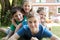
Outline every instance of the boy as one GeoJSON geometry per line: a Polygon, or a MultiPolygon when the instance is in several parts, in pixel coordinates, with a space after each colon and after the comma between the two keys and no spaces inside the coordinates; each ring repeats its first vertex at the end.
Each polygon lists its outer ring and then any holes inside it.
{"type": "Polygon", "coordinates": [[[42,25],[46,26],[45,23],[46,23],[45,19],[46,17],[46,13],[44,12],[44,8],[40,8],[40,6],[37,11],[37,12],[40,16],[41,22],[42,25]]]}
{"type": "Polygon", "coordinates": [[[46,24],[46,12],[44,12],[44,8],[40,8],[40,6],[37,11],[37,12],[40,16],[41,20],[41,23],[44,27],[45,25],[50,31],[51,29],[51,27],[48,27],[46,24]]]}

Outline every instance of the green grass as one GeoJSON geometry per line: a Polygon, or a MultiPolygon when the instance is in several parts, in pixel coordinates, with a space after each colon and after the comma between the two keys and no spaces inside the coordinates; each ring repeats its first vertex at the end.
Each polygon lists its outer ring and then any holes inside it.
{"type": "Polygon", "coordinates": [[[56,35],[60,37],[60,26],[53,26],[52,28],[52,32],[56,35]]]}

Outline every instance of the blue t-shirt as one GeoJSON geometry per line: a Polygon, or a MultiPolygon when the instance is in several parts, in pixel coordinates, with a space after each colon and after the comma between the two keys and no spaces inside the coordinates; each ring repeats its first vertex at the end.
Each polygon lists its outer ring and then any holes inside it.
{"type": "Polygon", "coordinates": [[[38,39],[42,39],[44,37],[48,37],[49,39],[52,35],[52,33],[46,28],[41,25],[39,25],[39,32],[36,34],[32,35],[30,30],[28,26],[29,25],[24,25],[24,27],[20,29],[17,33],[20,37],[21,36],[25,37],[25,39],[31,39],[31,37],[37,37],[38,39]]]}

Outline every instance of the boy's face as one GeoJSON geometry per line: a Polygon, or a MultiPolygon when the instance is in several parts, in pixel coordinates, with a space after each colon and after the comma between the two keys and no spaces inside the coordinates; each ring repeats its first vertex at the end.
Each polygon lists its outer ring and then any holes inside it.
{"type": "Polygon", "coordinates": [[[28,13],[31,9],[32,5],[30,2],[25,2],[23,5],[23,7],[24,11],[28,13]]]}
{"type": "Polygon", "coordinates": [[[46,13],[44,12],[39,12],[40,18],[44,18],[43,19],[46,17],[46,13]]]}
{"type": "Polygon", "coordinates": [[[46,13],[44,12],[39,12],[40,18],[41,18],[41,22],[44,22],[46,17],[46,13]]]}
{"type": "Polygon", "coordinates": [[[17,11],[13,16],[14,19],[18,21],[22,21],[23,19],[23,14],[19,11],[17,11]]]}
{"type": "Polygon", "coordinates": [[[39,28],[39,22],[38,18],[34,17],[32,17],[28,19],[28,23],[29,27],[32,32],[36,32],[39,28]]]}

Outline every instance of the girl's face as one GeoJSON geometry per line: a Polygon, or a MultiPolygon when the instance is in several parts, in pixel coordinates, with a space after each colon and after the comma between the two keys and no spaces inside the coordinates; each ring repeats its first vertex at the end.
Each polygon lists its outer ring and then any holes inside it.
{"type": "Polygon", "coordinates": [[[31,31],[31,32],[35,33],[39,28],[39,21],[36,17],[32,17],[28,19],[28,24],[31,31]]]}
{"type": "Polygon", "coordinates": [[[18,21],[22,21],[23,19],[23,14],[19,11],[17,11],[13,16],[14,19],[18,21]]]}
{"type": "Polygon", "coordinates": [[[28,13],[31,9],[32,7],[32,6],[31,2],[24,2],[23,7],[24,11],[28,13]]]}

